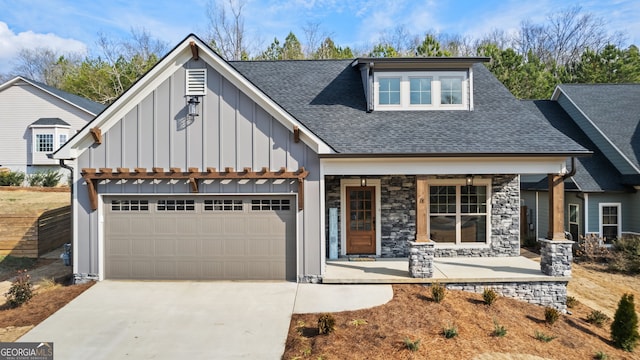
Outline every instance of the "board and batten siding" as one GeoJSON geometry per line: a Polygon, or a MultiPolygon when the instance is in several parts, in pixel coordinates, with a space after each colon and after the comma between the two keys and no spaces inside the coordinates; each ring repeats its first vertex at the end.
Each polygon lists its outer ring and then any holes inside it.
{"type": "MultiPolygon", "coordinates": [[[[86,125],[94,116],[32,85],[20,80],[0,92],[0,122],[2,129],[0,133],[0,166],[9,168],[15,171],[31,172],[26,165],[31,165],[32,135],[29,125],[41,118],[59,118],[70,124],[69,137],[86,125]]],[[[59,160],[49,160],[51,165],[57,165],[59,160]]]]}
{"type": "MultiPolygon", "coordinates": [[[[285,127],[211,67],[207,66],[207,95],[200,97],[199,115],[193,119],[186,117],[185,69],[202,67],[205,62],[192,60],[164,81],[111,128],[104,132],[102,145],[94,144],[78,158],[77,168],[145,168],[150,171],[153,167],[186,169],[194,166],[204,171],[210,166],[220,170],[230,166],[238,171],[246,167],[256,170],[266,167],[274,171],[283,167],[292,171],[304,166],[310,174],[305,181],[304,210],[297,213],[297,230],[298,276],[319,275],[321,270],[320,211],[320,168],[318,155],[302,142],[295,143],[291,129],[285,127]]],[[[77,245],[78,272],[84,274],[98,274],[98,237],[100,229],[97,211],[91,212],[85,182],[79,178],[77,196],[79,202],[77,245]]],[[[238,194],[297,193],[298,181],[280,180],[221,180],[205,181],[199,183],[199,194],[238,194]]],[[[139,182],[131,181],[112,181],[98,185],[98,194],[190,194],[190,186],[184,181],[139,182]]]]}
{"type": "Polygon", "coordinates": [[[629,163],[603,135],[576,107],[564,94],[561,94],[557,100],[560,105],[588,137],[589,137],[605,156],[623,175],[628,174],[637,174],[637,172],[629,163]]]}

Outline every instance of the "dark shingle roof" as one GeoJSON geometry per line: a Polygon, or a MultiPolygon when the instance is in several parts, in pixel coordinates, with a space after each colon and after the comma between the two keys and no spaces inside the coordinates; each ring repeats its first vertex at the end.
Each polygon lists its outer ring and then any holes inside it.
{"type": "Polygon", "coordinates": [[[640,167],[640,113],[638,104],[640,100],[640,84],[563,84],[558,86],[574,103],[636,167],[640,167]]]}
{"type": "Polygon", "coordinates": [[[96,115],[103,111],[106,107],[105,105],[92,101],[80,96],[72,94],[56,88],[47,85],[30,79],[25,79],[53,94],[91,113],[96,115]]]}
{"type": "Polygon", "coordinates": [[[352,60],[304,60],[300,61],[266,61],[230,62],[236,69],[304,125],[339,153],[346,154],[521,154],[581,153],[587,151],[565,136],[539,117],[526,110],[492,74],[481,64],[474,64],[474,111],[379,111],[367,112],[364,92],[360,72],[351,67],[352,60]]]}
{"type": "Polygon", "coordinates": [[[59,118],[40,118],[31,124],[31,125],[50,126],[66,126],[70,127],[71,125],[59,118]]]}
{"type": "MultiPolygon", "coordinates": [[[[566,184],[566,190],[578,190],[584,192],[619,191],[624,191],[625,187],[621,183],[621,177],[618,171],[596,147],[593,143],[556,101],[547,100],[522,101],[520,102],[533,113],[548,121],[549,124],[566,135],[579,144],[588,149],[593,151],[593,155],[589,157],[578,157],[576,163],[576,174],[566,184]]],[[[548,186],[546,178],[534,185],[527,186],[523,184],[523,188],[526,187],[530,189],[547,189],[548,186]]]]}

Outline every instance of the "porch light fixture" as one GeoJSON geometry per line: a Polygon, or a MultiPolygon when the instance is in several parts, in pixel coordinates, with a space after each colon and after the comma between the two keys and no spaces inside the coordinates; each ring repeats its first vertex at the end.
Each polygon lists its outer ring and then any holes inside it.
{"type": "Polygon", "coordinates": [[[367,186],[367,183],[366,178],[362,177],[360,179],[361,186],[363,187],[367,186]]]}
{"type": "Polygon", "coordinates": [[[188,116],[193,117],[199,116],[197,107],[200,102],[198,96],[191,96],[187,102],[188,106],[188,116]]]}
{"type": "Polygon", "coordinates": [[[469,186],[473,186],[473,175],[466,175],[466,185],[469,186]]]}

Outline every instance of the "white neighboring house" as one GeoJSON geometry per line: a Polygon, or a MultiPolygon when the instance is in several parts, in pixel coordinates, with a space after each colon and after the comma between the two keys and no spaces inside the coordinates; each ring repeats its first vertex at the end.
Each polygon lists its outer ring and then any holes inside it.
{"type": "Polygon", "coordinates": [[[48,158],[47,154],[53,153],[106,107],[103,105],[26,78],[18,76],[0,85],[0,167],[31,174],[52,169],[63,172],[62,181],[66,181],[68,170],[60,168],[58,160],[48,158]]]}

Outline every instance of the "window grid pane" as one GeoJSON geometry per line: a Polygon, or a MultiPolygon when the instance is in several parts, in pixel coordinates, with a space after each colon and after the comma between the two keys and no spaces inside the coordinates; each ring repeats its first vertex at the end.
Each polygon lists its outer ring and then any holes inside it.
{"type": "Polygon", "coordinates": [[[149,211],[148,200],[111,200],[111,211],[149,211]]]}
{"type": "Polygon", "coordinates": [[[381,78],[379,81],[379,103],[385,105],[400,105],[400,78],[381,78]]]}
{"type": "Polygon", "coordinates": [[[431,104],[431,78],[410,78],[410,104],[431,104]]]}
{"type": "Polygon", "coordinates": [[[443,243],[486,243],[488,239],[487,227],[488,219],[488,207],[487,202],[488,186],[471,186],[461,185],[451,186],[441,185],[429,187],[429,236],[432,241],[443,243]],[[457,198],[461,202],[457,208],[457,198]]]}
{"type": "Polygon", "coordinates": [[[41,152],[53,152],[54,142],[53,140],[54,138],[53,134],[37,134],[36,137],[36,151],[41,152]]]}
{"type": "Polygon", "coordinates": [[[166,200],[158,200],[156,207],[156,211],[195,211],[195,200],[189,199],[168,199],[166,200]]]}
{"type": "Polygon", "coordinates": [[[462,80],[459,78],[441,78],[441,104],[462,104],[462,80]]]}

